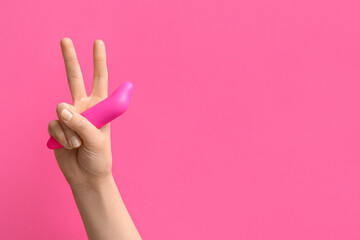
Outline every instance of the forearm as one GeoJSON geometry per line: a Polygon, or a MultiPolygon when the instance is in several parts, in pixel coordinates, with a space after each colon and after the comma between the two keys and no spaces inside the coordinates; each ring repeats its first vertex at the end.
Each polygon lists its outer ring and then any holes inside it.
{"type": "Polygon", "coordinates": [[[86,230],[89,240],[95,240],[99,239],[104,240],[108,239],[131,240],[137,240],[141,238],[123,202],[115,182],[112,176],[110,176],[94,181],[95,182],[75,186],[71,186],[72,191],[86,230]]]}

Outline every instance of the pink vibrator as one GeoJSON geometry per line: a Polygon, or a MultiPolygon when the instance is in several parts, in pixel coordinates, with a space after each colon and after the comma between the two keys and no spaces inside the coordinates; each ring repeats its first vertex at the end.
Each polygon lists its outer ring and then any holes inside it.
{"type": "MultiPolygon", "coordinates": [[[[100,128],[110,122],[124,113],[127,109],[129,104],[130,98],[133,88],[132,83],[128,82],[124,82],[114,91],[112,95],[100,102],[80,114],[88,119],[92,124],[98,128],[100,128]]],[[[46,144],[49,149],[57,149],[63,147],[60,143],[57,142],[55,138],[51,136],[46,144]]]]}

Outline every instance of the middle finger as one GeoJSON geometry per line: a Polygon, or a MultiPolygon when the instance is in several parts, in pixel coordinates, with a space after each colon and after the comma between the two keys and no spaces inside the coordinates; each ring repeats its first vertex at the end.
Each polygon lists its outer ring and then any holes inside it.
{"type": "Polygon", "coordinates": [[[73,43],[71,39],[69,38],[63,38],[60,42],[61,47],[65,65],[68,82],[72,97],[74,103],[79,100],[87,96],[85,87],[82,74],[73,43]]]}

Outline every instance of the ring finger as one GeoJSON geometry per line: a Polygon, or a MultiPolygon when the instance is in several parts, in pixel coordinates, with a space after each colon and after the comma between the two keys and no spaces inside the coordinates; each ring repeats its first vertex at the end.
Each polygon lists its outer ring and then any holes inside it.
{"type": "Polygon", "coordinates": [[[64,132],[62,128],[59,120],[52,120],[49,124],[48,126],[48,130],[49,134],[55,138],[61,145],[67,149],[72,149],[71,145],[68,142],[64,132]]]}

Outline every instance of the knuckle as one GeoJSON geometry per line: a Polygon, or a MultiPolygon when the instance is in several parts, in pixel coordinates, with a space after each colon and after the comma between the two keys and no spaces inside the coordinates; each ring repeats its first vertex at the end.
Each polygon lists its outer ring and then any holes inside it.
{"type": "MultiPolygon", "coordinates": [[[[70,82],[71,81],[77,82],[79,81],[83,81],[83,77],[77,73],[71,73],[70,75],[70,72],[67,76],[70,82]]],[[[79,61],[76,58],[74,59],[72,59],[68,62],[71,63],[76,63],[79,61]]]]}
{"type": "Polygon", "coordinates": [[[56,129],[53,131],[54,137],[55,139],[59,141],[63,141],[63,140],[65,137],[63,131],[60,129],[56,129]]]}
{"type": "Polygon", "coordinates": [[[57,105],[56,111],[59,113],[60,113],[61,109],[64,109],[66,105],[66,103],[61,103],[57,105]]]}
{"type": "Polygon", "coordinates": [[[65,135],[62,129],[59,124],[58,120],[52,120],[49,124],[48,126],[48,130],[51,136],[52,135],[56,140],[60,141],[64,141],[62,140],[65,139],[65,135]]]}
{"type": "Polygon", "coordinates": [[[99,74],[94,75],[94,80],[101,82],[107,81],[108,78],[107,73],[101,75],[99,74]]]}
{"type": "Polygon", "coordinates": [[[48,125],[48,129],[49,133],[52,132],[53,128],[56,126],[57,122],[56,120],[51,120],[53,121],[50,121],[48,125]]]}

